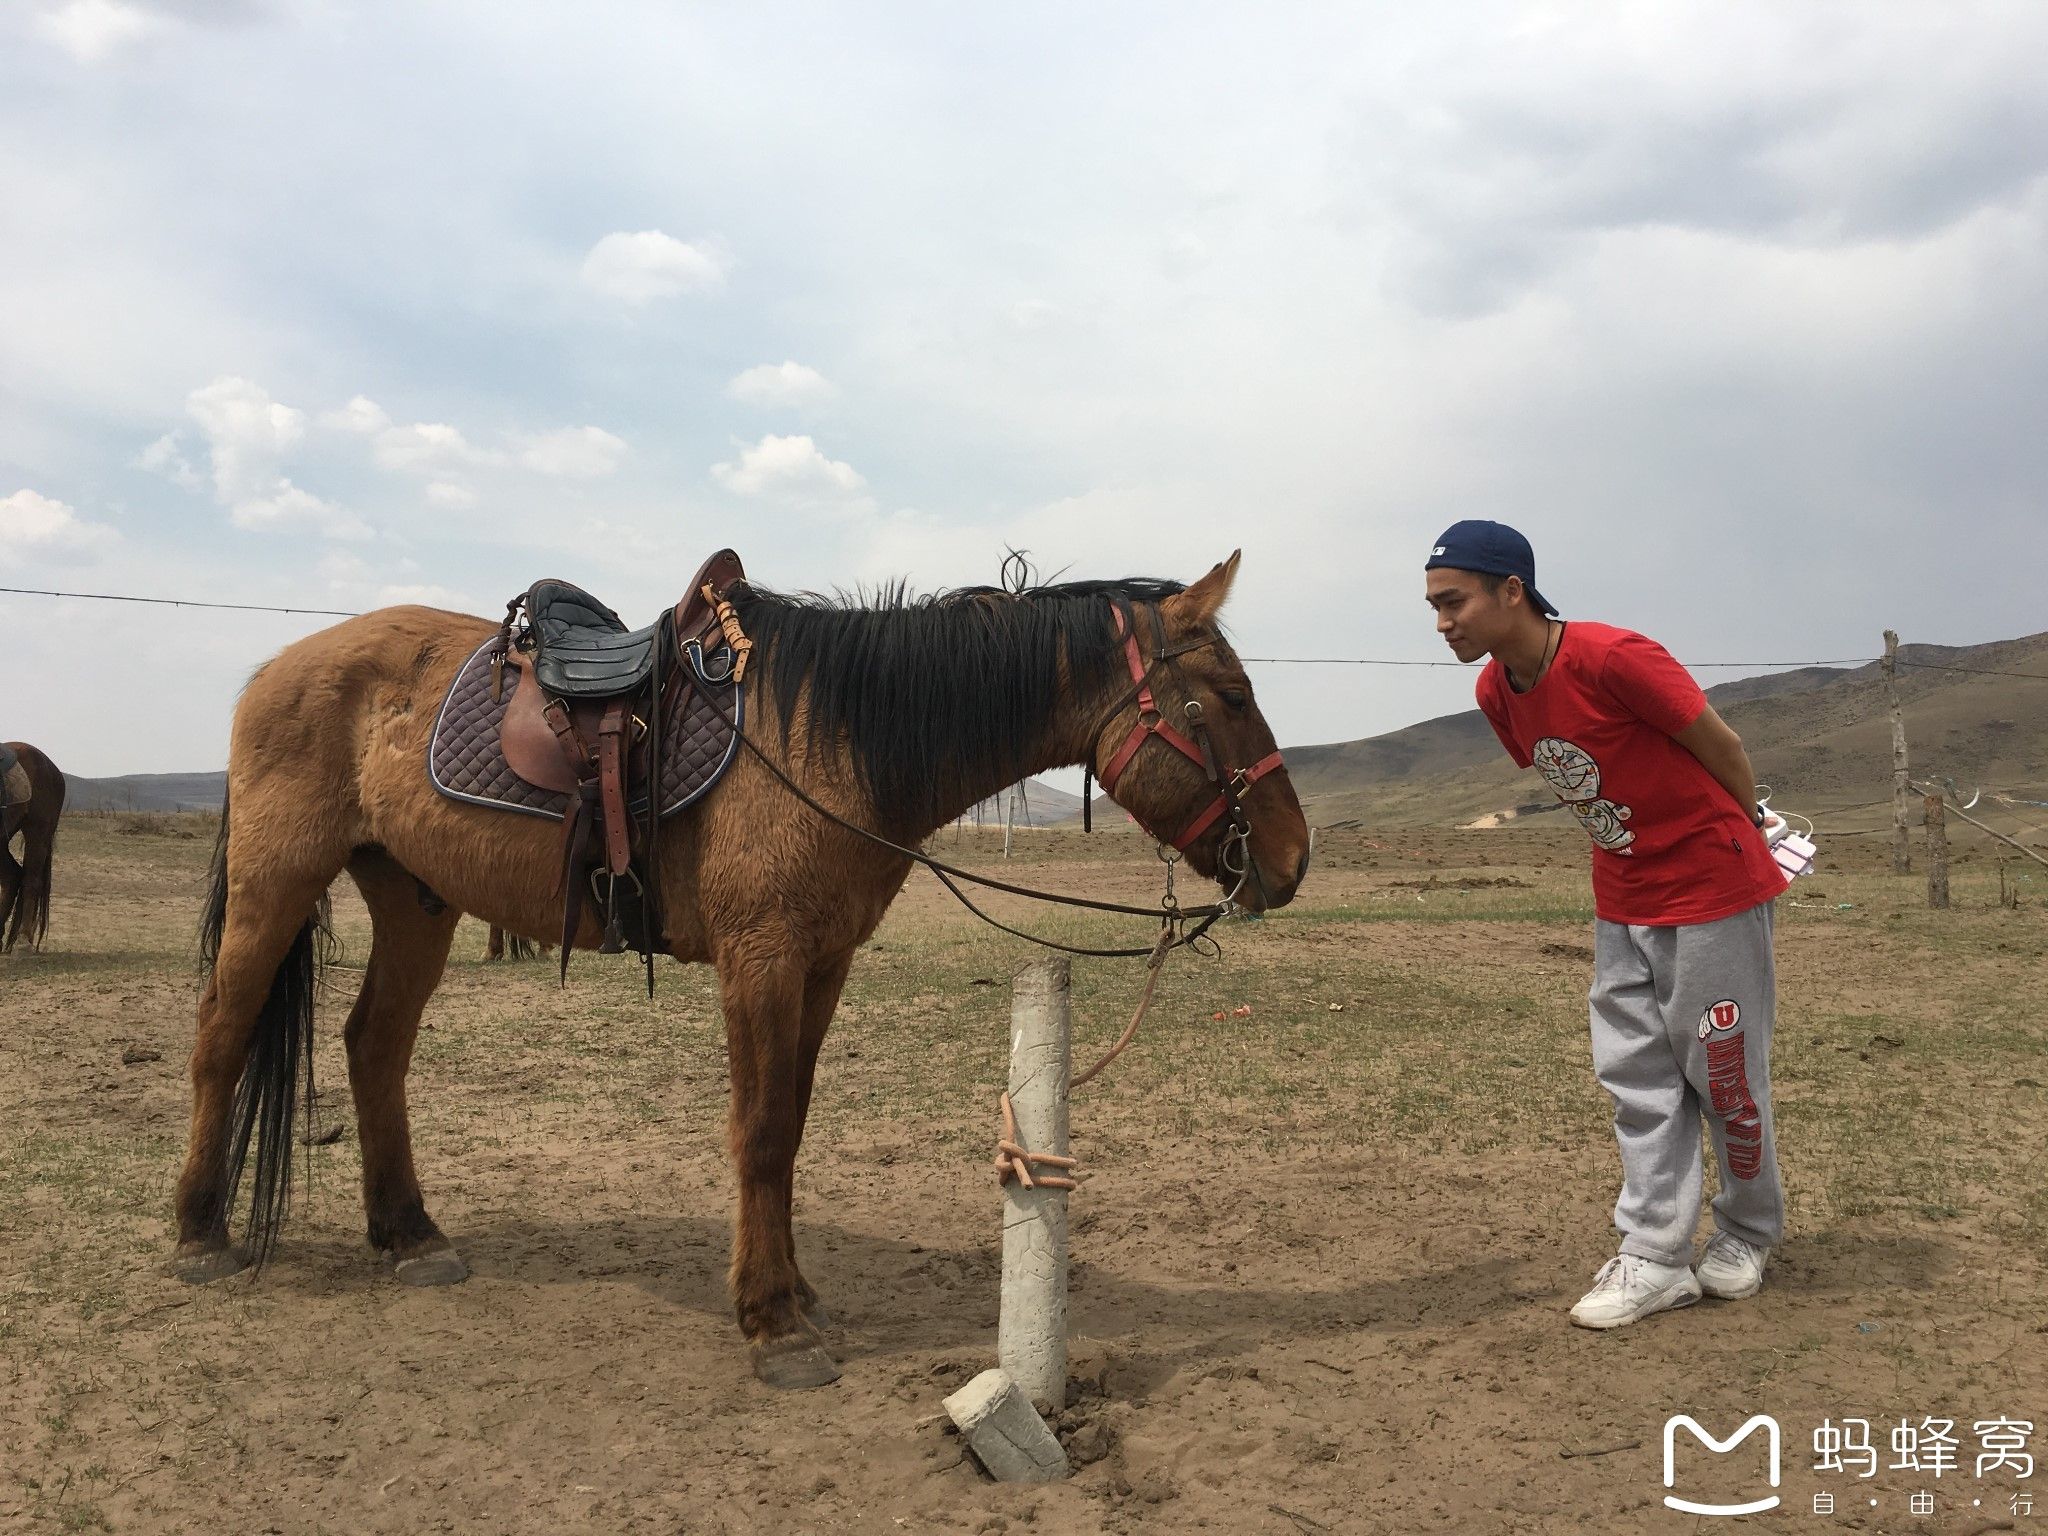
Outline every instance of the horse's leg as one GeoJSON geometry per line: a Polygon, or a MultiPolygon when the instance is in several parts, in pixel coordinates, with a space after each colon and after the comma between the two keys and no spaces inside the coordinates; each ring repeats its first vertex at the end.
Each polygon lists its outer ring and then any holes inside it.
{"type": "MultiPolygon", "coordinates": [[[[284,962],[302,938],[309,943],[312,915],[336,869],[321,874],[262,865],[258,874],[235,879],[228,894],[218,953],[200,1002],[197,1034],[191,1064],[193,1100],[187,1154],[175,1194],[179,1241],[171,1272],[192,1284],[218,1279],[247,1267],[252,1257],[246,1246],[230,1247],[228,1237],[229,1121],[239,1083],[250,1060],[253,1038],[284,962]]],[[[291,1149],[282,1150],[288,1168],[291,1149]]],[[[216,879],[228,880],[224,866],[216,879]]]]}
{"type": "Polygon", "coordinates": [[[347,866],[369,909],[374,937],[363,984],[346,1023],[345,1038],[363,1162],[363,1186],[369,1243],[388,1257],[399,1281],[414,1286],[449,1284],[468,1278],[466,1263],[425,1211],[412,1156],[405,1082],[423,1008],[440,981],[460,914],[449,907],[431,916],[420,903],[418,881],[384,853],[358,852],[347,866]]]}
{"type": "Polygon", "coordinates": [[[15,936],[10,930],[23,881],[23,869],[10,850],[11,831],[0,826],[0,832],[7,832],[8,836],[0,837],[0,952],[12,951],[15,936]]]}
{"type": "Polygon", "coordinates": [[[840,1375],[815,1328],[803,1315],[789,1239],[791,1172],[802,1129],[799,1102],[801,1045],[804,1028],[805,974],[797,961],[773,950],[753,948],[721,954],[718,963],[727,1029],[732,1091],[730,1138],[739,1187],[730,1283],[738,1321],[748,1341],[756,1376],[771,1387],[818,1387],[840,1375]]]}
{"type": "MultiPolygon", "coordinates": [[[[796,1100],[796,1122],[799,1144],[807,1121],[818,1057],[843,988],[854,953],[850,950],[814,964],[805,980],[799,1048],[796,1100]]],[[[794,1155],[782,1197],[785,1239],[788,1244],[792,1269],[796,1271],[796,1288],[799,1304],[809,1320],[818,1328],[829,1326],[829,1315],[798,1265],[790,1221],[792,1216],[794,1155]]]]}
{"type": "Polygon", "coordinates": [[[490,926],[488,935],[486,959],[492,961],[504,960],[506,952],[506,935],[502,927],[490,926]]]}

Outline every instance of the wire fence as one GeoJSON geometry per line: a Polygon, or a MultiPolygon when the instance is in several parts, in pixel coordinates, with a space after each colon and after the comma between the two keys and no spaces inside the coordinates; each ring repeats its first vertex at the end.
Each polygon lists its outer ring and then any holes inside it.
{"type": "MultiPolygon", "coordinates": [[[[113,602],[174,607],[307,616],[358,617],[361,611],[148,596],[37,589],[0,586],[0,594],[113,602]]],[[[1265,665],[1330,665],[1423,668],[1462,668],[1468,664],[1446,660],[1363,657],[1298,657],[1244,656],[1243,661],[1265,665]]],[[[1882,657],[1856,657],[1808,660],[1693,661],[1685,665],[1701,669],[1746,669],[1758,671],[1787,668],[1860,666],[1876,664],[1882,657]]],[[[1912,661],[1900,657],[1897,665],[1916,669],[2048,681],[2048,673],[1965,667],[1945,663],[1912,661]]]]}

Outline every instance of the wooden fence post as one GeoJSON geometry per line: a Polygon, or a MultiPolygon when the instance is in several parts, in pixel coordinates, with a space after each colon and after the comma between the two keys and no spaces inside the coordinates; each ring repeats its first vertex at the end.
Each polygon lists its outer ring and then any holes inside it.
{"type": "Polygon", "coordinates": [[[1895,874],[1909,873],[1911,866],[1907,827],[1909,784],[1906,741],[1896,685],[1898,635],[1888,628],[1884,633],[1886,647],[1882,668],[1889,708],[1893,750],[1893,779],[1894,825],[1892,860],[1895,874]]]}
{"type": "Polygon", "coordinates": [[[1948,874],[1948,851],[1945,828],[1944,803],[1940,795],[1930,794],[1923,797],[1928,863],[1928,901],[1931,909],[1944,910],[1949,907],[1948,874]]]}
{"type": "MultiPolygon", "coordinates": [[[[1066,1404],[1068,1256],[1068,1202],[1065,1190],[1011,1183],[1004,1186],[1004,1237],[998,1348],[1000,1367],[1040,1412],[1058,1413],[1066,1404]]],[[[1027,966],[1013,981],[1012,1047],[1008,1088],[1022,1145],[1034,1151],[1067,1155],[1069,1142],[1070,1012],[1071,962],[1065,955],[1049,955],[1027,966]]]]}

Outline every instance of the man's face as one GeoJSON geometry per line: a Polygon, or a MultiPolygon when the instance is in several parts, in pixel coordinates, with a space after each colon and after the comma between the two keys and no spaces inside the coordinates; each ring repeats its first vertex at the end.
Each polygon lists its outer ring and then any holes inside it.
{"type": "Polygon", "coordinates": [[[1511,633],[1513,614],[1510,604],[1520,598],[1520,580],[1512,578],[1501,584],[1498,591],[1489,591],[1485,580],[1477,573],[1442,567],[1426,570],[1426,599],[1436,614],[1436,628],[1460,662],[1470,662],[1486,655],[1511,633]]]}

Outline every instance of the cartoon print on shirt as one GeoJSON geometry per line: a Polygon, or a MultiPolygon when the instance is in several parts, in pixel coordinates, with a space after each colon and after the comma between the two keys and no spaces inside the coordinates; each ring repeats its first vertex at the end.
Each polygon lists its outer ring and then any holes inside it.
{"type": "Polygon", "coordinates": [[[1597,764],[1584,749],[1560,737],[1544,737],[1535,743],[1531,755],[1536,767],[1597,846],[1615,854],[1627,855],[1636,835],[1624,825],[1633,815],[1631,808],[1600,797],[1600,772],[1597,764]]]}

